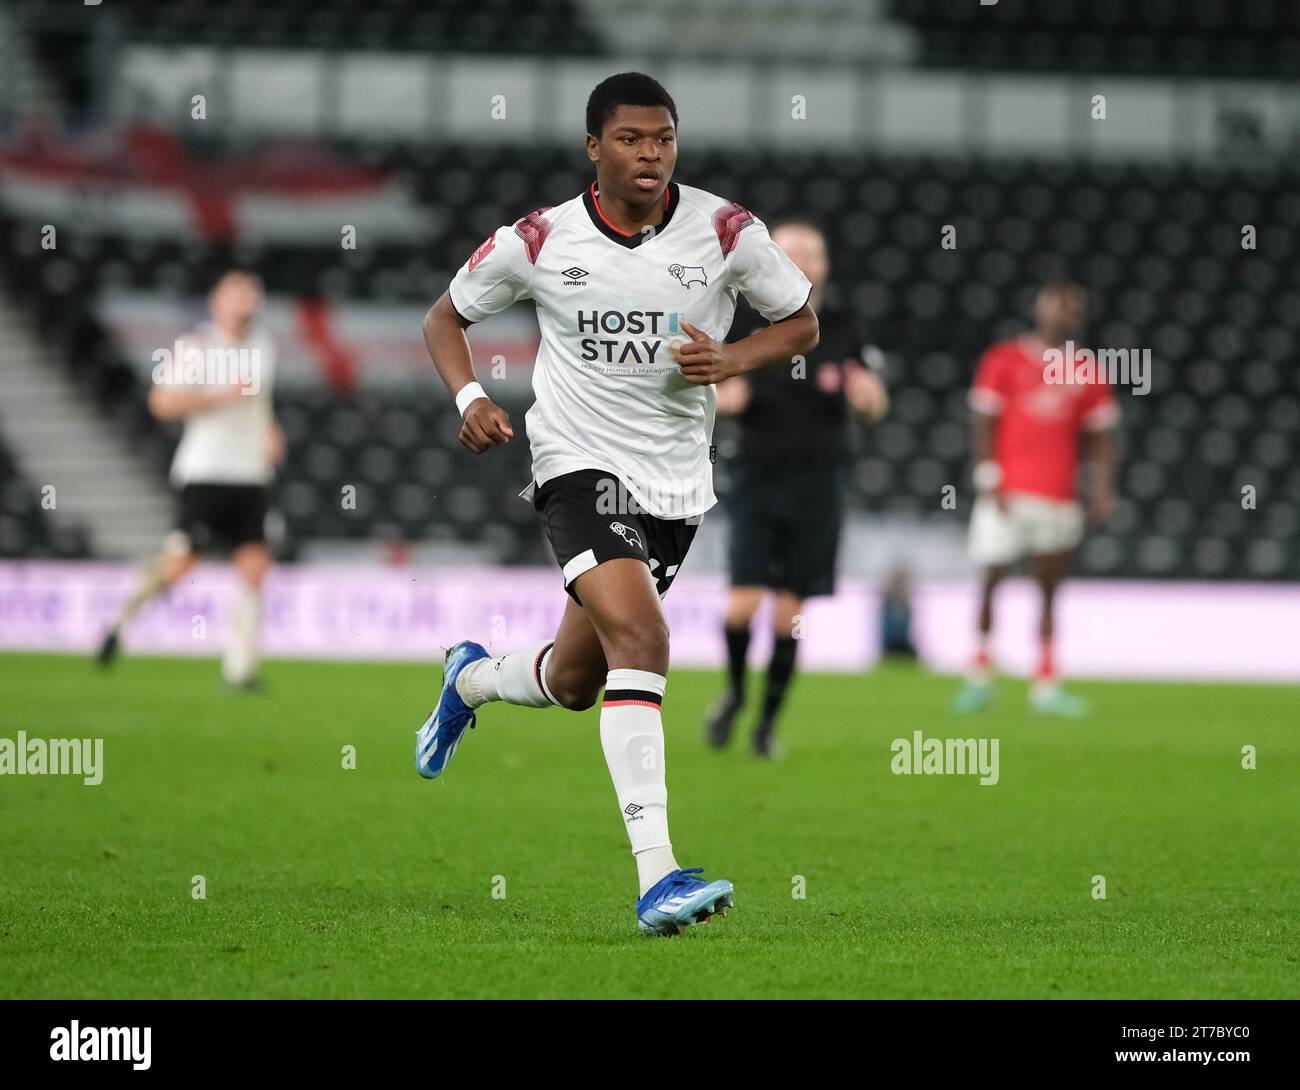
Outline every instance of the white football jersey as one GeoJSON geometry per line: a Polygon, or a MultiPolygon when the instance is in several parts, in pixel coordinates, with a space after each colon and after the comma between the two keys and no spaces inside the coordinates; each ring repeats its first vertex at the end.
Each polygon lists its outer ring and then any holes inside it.
{"type": "Polygon", "coordinates": [[[655,228],[627,236],[604,220],[594,182],[585,193],[554,208],[543,208],[497,230],[472,255],[450,283],[450,297],[461,317],[477,323],[525,298],[536,302],[541,338],[533,374],[534,404],[525,417],[537,484],[580,469],[608,470],[624,482],[635,501],[653,516],[671,519],[699,516],[713,506],[711,442],[716,395],[714,387],[688,385],[671,355],[669,346],[690,341],[680,324],[685,320],[721,343],[730,329],[739,292],[770,322],[786,318],[803,307],[811,292],[809,281],[770,237],[764,223],[740,206],[696,188],[669,183],[663,221],[655,228]]]}
{"type": "Polygon", "coordinates": [[[168,384],[189,390],[225,386],[241,378],[252,380],[251,390],[236,400],[186,418],[181,439],[172,461],[170,477],[176,487],[191,483],[220,484],[268,484],[274,471],[268,447],[268,436],[273,417],[271,389],[274,375],[275,351],[270,337],[255,330],[244,342],[236,342],[212,322],[204,322],[180,338],[184,354],[173,362],[173,373],[164,377],[168,384]],[[202,367],[192,354],[192,350],[202,353],[202,367]]]}

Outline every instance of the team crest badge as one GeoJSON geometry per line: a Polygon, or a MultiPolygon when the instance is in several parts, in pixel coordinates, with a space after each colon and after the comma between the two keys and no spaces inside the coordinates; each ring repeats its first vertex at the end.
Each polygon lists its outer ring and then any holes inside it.
{"type": "Polygon", "coordinates": [[[707,286],[707,278],[704,268],[699,266],[684,266],[680,264],[672,264],[667,270],[670,276],[676,279],[688,290],[693,283],[697,283],[703,286],[707,286]]]}
{"type": "Polygon", "coordinates": [[[635,530],[619,522],[612,522],[610,525],[610,530],[622,538],[630,545],[638,549],[643,549],[644,547],[639,536],[635,530]]]}

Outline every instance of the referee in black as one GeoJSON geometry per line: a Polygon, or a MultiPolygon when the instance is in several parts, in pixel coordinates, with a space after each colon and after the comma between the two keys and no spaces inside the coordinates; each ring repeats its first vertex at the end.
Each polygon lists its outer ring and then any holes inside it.
{"type": "MultiPolygon", "coordinates": [[[[884,416],[889,402],[884,384],[867,363],[877,353],[867,345],[858,322],[848,313],[823,307],[824,289],[830,269],[824,234],[811,222],[787,219],[770,234],[813,284],[810,302],[819,319],[821,339],[811,355],[724,381],[718,388],[717,412],[737,416],[740,428],[739,449],[730,466],[730,588],[725,618],[729,687],[710,714],[706,727],[706,743],[715,748],[726,747],[745,700],[746,661],[752,622],[766,592],[774,596],[774,645],[752,745],[755,756],[776,757],[775,737],[777,716],[794,672],[800,615],[805,598],[833,593],[847,476],[852,416],[859,415],[873,422],[884,416]]],[[[749,309],[738,314],[730,339],[748,336],[764,320],[749,309]]]]}

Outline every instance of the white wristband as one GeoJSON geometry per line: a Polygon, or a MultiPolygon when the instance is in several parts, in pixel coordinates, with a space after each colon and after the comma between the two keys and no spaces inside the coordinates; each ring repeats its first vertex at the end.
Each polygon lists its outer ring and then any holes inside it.
{"type": "Polygon", "coordinates": [[[973,482],[978,492],[987,492],[995,490],[1000,484],[1002,480],[1002,471],[1000,465],[994,460],[984,460],[975,466],[973,472],[973,482]]]}
{"type": "Polygon", "coordinates": [[[455,399],[458,412],[463,417],[468,406],[475,400],[487,396],[481,385],[475,381],[471,381],[458,392],[455,399]]]}

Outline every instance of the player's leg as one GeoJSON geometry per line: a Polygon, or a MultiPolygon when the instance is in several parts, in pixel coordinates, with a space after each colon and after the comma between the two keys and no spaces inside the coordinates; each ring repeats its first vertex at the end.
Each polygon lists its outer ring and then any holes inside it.
{"type": "Polygon", "coordinates": [[[115,616],[104,636],[95,659],[103,667],[110,666],[119,651],[122,632],[146,604],[167,591],[189,572],[198,561],[198,555],[191,545],[189,537],[182,531],[177,530],[168,535],[164,542],[161,552],[146,563],[134,588],[115,616]]]}
{"type": "Polygon", "coordinates": [[[997,589],[1009,570],[1008,565],[990,564],[980,572],[979,608],[977,616],[975,649],[968,667],[962,689],[958,692],[954,705],[956,710],[966,712],[977,711],[985,707],[991,701],[994,666],[991,652],[994,612],[994,601],[997,589]]]}
{"type": "Polygon", "coordinates": [[[272,554],[264,542],[249,542],[236,547],[232,554],[232,561],[237,577],[237,587],[231,611],[230,624],[222,665],[223,678],[228,685],[239,688],[256,687],[259,655],[263,581],[273,565],[272,554]]]}
{"type": "Polygon", "coordinates": [[[669,635],[653,577],[642,561],[620,557],[602,564],[579,576],[574,585],[598,638],[608,667],[600,728],[602,744],[637,864],[642,893],[666,874],[677,869],[668,835],[667,802],[661,710],[669,658],[669,635]]]}
{"type": "Polygon", "coordinates": [[[706,745],[723,748],[730,739],[737,715],[743,707],[752,621],[769,581],[774,535],[769,505],[759,487],[759,480],[752,471],[740,465],[735,473],[732,493],[728,501],[730,520],[728,562],[731,588],[724,617],[723,636],[727,659],[727,688],[710,711],[705,728],[706,745]]]}
{"type": "Polygon", "coordinates": [[[1055,603],[1058,589],[1068,570],[1072,554],[1068,549],[1034,556],[1031,563],[1031,572],[1039,587],[1041,599],[1039,627],[1040,656],[1030,692],[1032,705],[1038,710],[1068,717],[1077,717],[1087,713],[1087,703],[1080,698],[1065,692],[1060,687],[1055,654],[1055,603]]]}
{"type": "Polygon", "coordinates": [[[773,623],[773,648],[766,672],[764,700],[751,745],[754,754],[761,757],[777,757],[776,733],[778,716],[795,673],[801,618],[807,598],[834,594],[845,485],[839,474],[796,474],[788,477],[776,492],[782,496],[780,517],[774,520],[771,566],[776,590],[773,623]]]}
{"type": "Polygon", "coordinates": [[[964,712],[979,711],[992,700],[993,663],[991,649],[994,616],[993,609],[995,592],[1011,566],[1023,553],[1022,534],[1015,510],[1008,504],[1002,505],[993,496],[985,495],[977,499],[973,508],[969,533],[969,554],[980,570],[980,598],[976,629],[975,649],[963,685],[954,702],[955,709],[964,712]]]}
{"type": "Polygon", "coordinates": [[[1040,658],[1030,693],[1031,703],[1037,710],[1068,717],[1082,716],[1088,711],[1086,701],[1061,690],[1057,676],[1054,638],[1056,629],[1055,606],[1058,589],[1068,570],[1073,553],[1083,535],[1083,515],[1081,507],[1075,502],[1033,497],[1022,500],[1027,527],[1029,550],[1032,555],[1031,572],[1040,589],[1041,605],[1039,628],[1040,658]]]}
{"type": "Polygon", "coordinates": [[[468,707],[475,709],[494,700],[527,707],[557,706],[579,711],[593,707],[603,687],[608,669],[600,640],[586,611],[572,598],[568,603],[555,637],[511,653],[481,658],[469,663],[458,673],[456,690],[468,707]]]}
{"type": "Polygon", "coordinates": [[[755,755],[763,757],[776,757],[775,742],[777,719],[795,672],[798,641],[795,627],[804,605],[804,596],[788,590],[776,591],[774,598],[773,647],[766,673],[762,710],[752,739],[751,748],[755,755]]]}
{"type": "Polygon", "coordinates": [[[601,742],[637,868],[639,888],[637,911],[639,927],[648,933],[671,934],[697,922],[707,922],[713,913],[730,907],[733,891],[727,880],[707,882],[678,867],[669,836],[662,708],[669,657],[669,631],[660,604],[660,588],[648,565],[630,557],[607,561],[577,577],[574,585],[601,643],[608,668],[600,719],[601,742]]]}
{"type": "Polygon", "coordinates": [[[580,711],[592,705],[603,687],[608,670],[601,643],[578,598],[573,583],[580,574],[615,556],[637,555],[645,566],[644,529],[637,524],[638,531],[604,513],[601,504],[611,477],[598,471],[580,471],[555,478],[535,490],[534,506],[542,515],[546,532],[564,577],[571,600],[555,637],[509,653],[494,656],[479,643],[464,640],[450,648],[444,661],[442,691],[437,704],[417,733],[415,760],[418,772],[426,778],[437,778],[454,754],[466,729],[476,725],[478,708],[495,701],[536,708],[560,706],[580,711]]]}
{"type": "Polygon", "coordinates": [[[730,739],[736,717],[744,703],[748,652],[753,618],[761,603],[764,593],[764,587],[740,585],[730,587],[724,615],[724,638],[727,660],[727,688],[710,713],[706,723],[706,743],[715,748],[723,748],[730,739]]]}
{"type": "Polygon", "coordinates": [[[575,578],[573,588],[575,598],[569,602],[555,638],[517,652],[495,657],[480,657],[458,670],[455,692],[471,710],[496,700],[528,707],[559,705],[576,711],[592,707],[603,688],[607,698],[601,714],[602,743],[636,858],[643,891],[677,868],[668,838],[660,711],[668,659],[668,637],[655,582],[643,560],[624,557],[607,560],[575,578]],[[611,701],[609,692],[633,694],[611,701]]]}
{"type": "Polygon", "coordinates": [[[260,686],[256,675],[259,657],[263,583],[275,560],[265,540],[265,524],[269,503],[269,489],[255,485],[224,485],[215,489],[210,529],[214,539],[230,546],[237,582],[221,670],[225,682],[234,688],[252,689],[260,686]]]}
{"type": "Polygon", "coordinates": [[[993,610],[996,591],[1008,572],[1008,567],[1001,565],[989,565],[981,575],[980,602],[977,620],[976,648],[971,669],[979,681],[987,682],[992,670],[991,643],[994,614],[993,610]]]}

